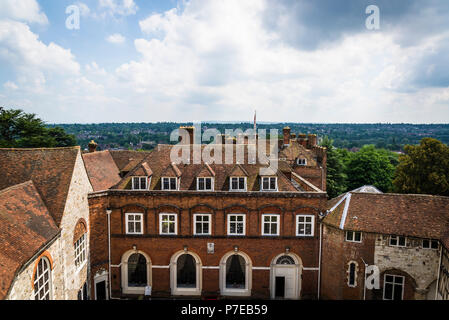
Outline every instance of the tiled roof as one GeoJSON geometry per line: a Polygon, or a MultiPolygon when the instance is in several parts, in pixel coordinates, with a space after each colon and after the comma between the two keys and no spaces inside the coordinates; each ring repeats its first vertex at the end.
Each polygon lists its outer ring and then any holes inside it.
{"type": "Polygon", "coordinates": [[[0,149],[0,189],[2,189],[31,180],[39,192],[49,211],[52,215],[57,225],[61,222],[77,155],[80,151],[80,147],[69,147],[65,148],[18,149],[0,149]]]}
{"type": "Polygon", "coordinates": [[[108,189],[120,181],[119,170],[112,157],[109,151],[105,151],[86,153],[82,154],[87,173],[92,186],[94,191],[99,191],[108,189]]]}
{"type": "Polygon", "coordinates": [[[123,150],[109,150],[110,153],[119,170],[122,171],[129,171],[133,168],[147,156],[150,152],[146,152],[123,150]],[[132,167],[127,165],[131,163],[129,162],[133,162],[133,163],[132,167]]]}
{"type": "Polygon", "coordinates": [[[349,192],[329,201],[328,206],[329,213],[323,220],[324,223],[341,229],[348,230],[408,236],[426,238],[441,239],[447,230],[449,230],[449,197],[434,196],[428,195],[398,194],[368,193],[358,192],[349,192]]]}
{"type": "Polygon", "coordinates": [[[295,161],[296,158],[303,158],[307,160],[307,165],[310,166],[315,166],[317,165],[316,160],[316,156],[312,150],[307,149],[298,142],[294,140],[291,140],[289,145],[281,150],[279,156],[280,160],[281,159],[285,158],[287,161],[291,162],[295,161]]]}
{"type": "MultiPolygon", "coordinates": [[[[170,159],[170,156],[173,146],[169,145],[160,145],[145,157],[141,162],[147,162],[152,169],[153,175],[151,181],[150,190],[161,190],[161,177],[166,176],[181,176],[181,181],[180,190],[196,190],[196,179],[204,168],[208,168],[204,162],[198,164],[193,164],[193,152],[190,153],[190,164],[177,164],[175,169],[170,159]]],[[[243,171],[247,173],[247,191],[260,191],[259,172],[259,168],[267,167],[268,159],[263,159],[262,163],[258,161],[253,164],[248,164],[248,160],[249,154],[247,145],[243,145],[244,157],[244,161],[239,165],[243,171]]],[[[236,163],[228,164],[218,164],[212,163],[207,165],[209,165],[211,172],[215,173],[214,185],[214,190],[219,191],[229,191],[229,178],[236,166],[236,163]]],[[[299,191],[292,182],[279,170],[274,173],[278,178],[278,183],[279,191],[299,191]]],[[[140,164],[132,170],[116,185],[110,189],[126,189],[130,187],[130,179],[134,175],[140,164]]],[[[223,163],[225,163],[225,153],[223,149],[222,155],[223,163]]],[[[234,149],[234,161],[235,159],[235,147],[234,149]]]]}
{"type": "Polygon", "coordinates": [[[32,181],[27,182],[4,189],[0,193],[0,296],[0,300],[5,298],[16,275],[20,268],[36,254],[51,240],[59,234],[59,230],[47,209],[32,181]]]}

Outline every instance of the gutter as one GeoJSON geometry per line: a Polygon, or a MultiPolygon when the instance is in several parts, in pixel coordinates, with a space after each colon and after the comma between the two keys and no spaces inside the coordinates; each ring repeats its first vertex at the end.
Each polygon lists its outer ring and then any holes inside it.
{"type": "Polygon", "coordinates": [[[443,245],[440,241],[440,254],[438,267],[437,284],[436,282],[435,295],[434,300],[437,300],[438,294],[439,283],[441,270],[442,257],[443,249],[443,245]]]}

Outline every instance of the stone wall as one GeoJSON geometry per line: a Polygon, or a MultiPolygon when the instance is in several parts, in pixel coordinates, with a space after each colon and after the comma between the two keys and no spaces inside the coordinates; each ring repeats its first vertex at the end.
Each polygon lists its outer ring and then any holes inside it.
{"type": "Polygon", "coordinates": [[[411,238],[407,238],[407,247],[395,247],[389,246],[389,236],[385,235],[378,235],[376,239],[374,262],[379,268],[381,275],[388,270],[399,270],[409,275],[415,281],[415,299],[426,299],[429,288],[436,279],[439,266],[439,250],[431,249],[424,249],[421,247],[422,239],[411,238]]]}
{"type": "MultiPolygon", "coordinates": [[[[36,266],[40,259],[40,255],[28,264],[28,266],[17,275],[11,287],[7,300],[34,300],[34,286],[33,279],[36,266]]],[[[61,239],[59,236],[58,239],[54,242],[44,251],[47,257],[51,257],[53,269],[51,273],[52,299],[57,300],[61,300],[65,299],[64,293],[63,262],[61,251],[61,239]]]]}
{"type": "MultiPolygon", "coordinates": [[[[93,191],[88,178],[80,152],[79,151],[75,164],[71,182],[63,216],[60,226],[62,230],[61,235],[61,240],[63,249],[64,269],[64,277],[65,281],[64,285],[65,297],[66,300],[73,300],[77,299],[78,292],[87,279],[88,265],[88,259],[82,268],[77,268],[75,264],[74,239],[74,233],[76,224],[82,218],[86,221],[89,235],[89,208],[87,199],[88,193],[93,191]]],[[[89,251],[89,236],[87,236],[86,250],[87,258],[89,251]]]]}

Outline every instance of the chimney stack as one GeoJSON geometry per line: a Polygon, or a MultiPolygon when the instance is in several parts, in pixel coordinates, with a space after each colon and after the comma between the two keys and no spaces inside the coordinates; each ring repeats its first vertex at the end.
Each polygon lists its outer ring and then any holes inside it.
{"type": "Polygon", "coordinates": [[[181,126],[180,129],[180,139],[182,139],[184,144],[190,144],[194,144],[194,129],[196,129],[192,126],[185,126],[187,127],[181,126]],[[188,143],[187,142],[188,140],[188,143]]]}
{"type": "Polygon", "coordinates": [[[89,153],[91,153],[95,152],[98,145],[94,140],[91,140],[88,145],[89,153]]]}
{"type": "Polygon", "coordinates": [[[317,145],[317,135],[315,134],[309,134],[308,137],[308,148],[310,149],[315,146],[317,145]]]}
{"type": "Polygon", "coordinates": [[[290,134],[291,130],[288,126],[283,128],[283,144],[284,146],[288,146],[290,143],[290,134]]]}

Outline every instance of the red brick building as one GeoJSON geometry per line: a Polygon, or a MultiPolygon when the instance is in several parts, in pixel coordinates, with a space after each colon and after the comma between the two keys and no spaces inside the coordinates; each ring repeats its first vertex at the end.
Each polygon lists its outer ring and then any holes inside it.
{"type": "MultiPolygon", "coordinates": [[[[316,146],[316,135],[302,144],[291,138],[289,130],[285,130],[279,149],[279,162],[276,170],[261,176],[259,168],[268,166],[268,158],[251,163],[248,143],[243,145],[244,161],[230,164],[194,163],[191,158],[189,163],[175,164],[169,159],[173,146],[159,146],[149,153],[103,151],[84,154],[85,165],[95,192],[89,195],[91,240],[90,244],[91,280],[91,296],[96,299],[133,297],[145,294],[145,288],[151,286],[152,297],[224,297],[316,299],[318,295],[320,241],[319,216],[326,207],[325,178],[325,149],[316,146]],[[309,181],[299,174],[301,168],[307,168],[314,181],[309,181]],[[110,168],[103,171],[102,166],[110,168]]],[[[233,144],[234,157],[239,145],[233,144]]]]}
{"type": "Polygon", "coordinates": [[[384,194],[373,187],[363,187],[349,192],[329,201],[327,215],[322,221],[323,229],[321,295],[322,299],[359,299],[390,300],[402,299],[406,300],[423,299],[434,300],[437,292],[438,281],[440,281],[440,297],[448,298],[445,294],[447,287],[444,282],[447,277],[447,266],[442,258],[447,252],[445,234],[449,228],[449,197],[406,194],[384,194]],[[375,265],[379,271],[379,288],[370,290],[365,287],[365,272],[368,266],[375,265]]]}

